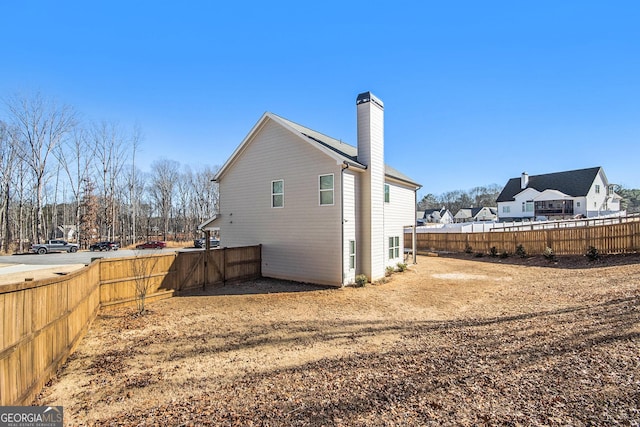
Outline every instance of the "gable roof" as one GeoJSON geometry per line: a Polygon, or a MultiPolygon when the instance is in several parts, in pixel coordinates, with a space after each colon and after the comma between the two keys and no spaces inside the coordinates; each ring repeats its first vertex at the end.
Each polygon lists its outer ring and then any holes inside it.
{"type": "MultiPolygon", "coordinates": [[[[272,113],[266,112],[250,132],[240,145],[215,176],[214,180],[216,180],[225,172],[228,167],[243,150],[252,138],[267,120],[271,120],[290,130],[302,139],[334,158],[341,163],[345,163],[360,169],[366,169],[366,165],[359,162],[357,158],[357,148],[337,139],[331,137],[296,123],[272,113]]],[[[415,187],[422,187],[417,183],[407,176],[399,171],[385,164],[385,176],[395,179],[415,187]]]]}
{"type": "MultiPolygon", "coordinates": [[[[597,175],[600,171],[602,167],[594,167],[592,168],[530,176],[527,187],[542,192],[549,189],[556,190],[573,197],[577,197],[586,196],[597,175]]],[[[521,177],[510,179],[498,197],[496,202],[505,202],[515,200],[516,195],[523,191],[521,187],[521,177]]]]}

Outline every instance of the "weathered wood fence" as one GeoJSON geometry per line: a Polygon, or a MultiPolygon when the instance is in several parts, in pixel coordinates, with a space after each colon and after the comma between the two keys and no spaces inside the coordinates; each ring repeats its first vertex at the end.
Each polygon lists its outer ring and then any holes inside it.
{"type": "MultiPolygon", "coordinates": [[[[417,233],[417,251],[433,251],[462,252],[471,250],[476,253],[488,254],[494,246],[499,254],[505,252],[513,254],[518,246],[522,245],[528,254],[542,254],[548,246],[558,255],[584,255],[590,247],[594,247],[602,254],[630,253],[640,251],[640,222],[634,221],[625,223],[595,226],[524,231],[497,231],[477,233],[417,233]]],[[[405,242],[411,243],[411,234],[405,234],[405,242]]]]}
{"type": "Polygon", "coordinates": [[[144,280],[148,290],[147,302],[170,297],[175,294],[212,285],[232,283],[261,276],[261,246],[238,248],[224,248],[208,251],[194,251],[121,258],[99,259],[82,269],[68,275],[57,278],[0,286],[0,308],[2,312],[2,325],[0,329],[0,406],[13,405],[28,405],[73,351],[101,308],[105,309],[136,304],[136,284],[144,280]]]}

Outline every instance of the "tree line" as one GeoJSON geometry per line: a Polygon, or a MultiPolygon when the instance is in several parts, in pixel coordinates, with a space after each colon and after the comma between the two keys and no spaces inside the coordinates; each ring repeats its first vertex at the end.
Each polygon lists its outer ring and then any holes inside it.
{"type": "Polygon", "coordinates": [[[503,187],[496,184],[481,186],[475,187],[469,190],[455,190],[446,192],[436,196],[430,193],[424,196],[418,203],[418,209],[421,210],[447,208],[454,216],[461,208],[480,207],[493,207],[497,206],[497,199],[503,187]]]}
{"type": "Polygon", "coordinates": [[[4,108],[0,117],[0,243],[3,252],[26,251],[30,244],[49,239],[73,237],[84,249],[97,240],[115,240],[127,245],[145,239],[154,238],[184,240],[198,236],[197,226],[213,215],[218,208],[218,187],[212,180],[218,168],[207,166],[195,170],[174,160],[160,159],[152,163],[149,173],[138,169],[142,136],[141,128],[135,127],[128,130],[113,122],[84,122],[73,107],[61,104],[40,94],[23,96],[16,95],[3,99],[4,108]]]}

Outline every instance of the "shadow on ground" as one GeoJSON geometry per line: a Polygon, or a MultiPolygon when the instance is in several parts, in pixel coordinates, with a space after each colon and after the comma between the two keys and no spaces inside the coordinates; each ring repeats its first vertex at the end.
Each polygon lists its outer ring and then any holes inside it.
{"type": "Polygon", "coordinates": [[[180,293],[179,297],[230,295],[241,295],[262,294],[307,292],[323,290],[338,289],[334,287],[291,281],[287,281],[264,278],[260,279],[223,285],[215,285],[207,286],[205,290],[191,290],[180,293]]]}

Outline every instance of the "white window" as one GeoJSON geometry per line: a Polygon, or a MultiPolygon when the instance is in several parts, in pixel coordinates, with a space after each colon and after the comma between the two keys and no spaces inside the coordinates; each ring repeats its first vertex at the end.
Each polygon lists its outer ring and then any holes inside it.
{"type": "Polygon", "coordinates": [[[393,237],[389,237],[389,260],[396,259],[400,257],[400,253],[399,248],[400,245],[399,236],[395,236],[393,237]]]}
{"type": "Polygon", "coordinates": [[[526,204],[525,212],[533,212],[534,210],[534,205],[533,201],[527,201],[526,204]]]}
{"type": "Polygon", "coordinates": [[[595,185],[595,193],[598,194],[600,193],[600,185],[595,185]]]}
{"type": "Polygon", "coordinates": [[[389,203],[390,201],[390,188],[389,184],[384,184],[384,201],[385,203],[389,203]]]}
{"type": "Polygon", "coordinates": [[[271,199],[272,203],[271,204],[272,208],[284,208],[284,180],[275,180],[277,181],[272,181],[271,186],[271,199]]]}
{"type": "Polygon", "coordinates": [[[319,176],[319,199],[320,205],[334,205],[334,176],[335,175],[331,174],[319,176]]]}
{"type": "Polygon", "coordinates": [[[503,206],[502,208],[502,212],[505,213],[510,213],[510,206],[503,206]]]}
{"type": "Polygon", "coordinates": [[[577,207],[580,207],[580,202],[577,202],[577,207]]]}
{"type": "Polygon", "coordinates": [[[349,269],[355,269],[356,259],[356,244],[355,240],[349,240],[349,269]]]}

